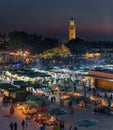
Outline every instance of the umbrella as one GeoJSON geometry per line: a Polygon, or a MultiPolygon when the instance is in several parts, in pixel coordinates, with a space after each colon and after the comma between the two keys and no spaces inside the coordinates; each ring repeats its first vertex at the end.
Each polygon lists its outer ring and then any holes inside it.
{"type": "Polygon", "coordinates": [[[44,97],[37,95],[39,96],[33,95],[29,96],[25,99],[28,101],[36,101],[44,99],[42,98],[44,97]]]}
{"type": "Polygon", "coordinates": [[[38,107],[38,105],[33,102],[28,102],[30,101],[26,102],[30,107],[38,107]]]}
{"type": "Polygon", "coordinates": [[[51,103],[51,101],[50,101],[46,99],[47,100],[41,99],[43,100],[39,99],[37,100],[27,100],[27,103],[29,103],[35,106],[49,106],[51,103]]]}
{"type": "Polygon", "coordinates": [[[40,106],[49,106],[51,103],[51,101],[47,100],[40,100],[39,103],[40,106]]]}
{"type": "Polygon", "coordinates": [[[50,115],[63,115],[67,113],[67,111],[63,109],[57,108],[53,108],[55,109],[50,110],[49,114],[50,112],[50,115]]]}
{"type": "Polygon", "coordinates": [[[86,128],[94,126],[99,122],[96,120],[84,119],[85,120],[81,120],[76,123],[74,123],[80,127],[88,127],[86,128]]]}

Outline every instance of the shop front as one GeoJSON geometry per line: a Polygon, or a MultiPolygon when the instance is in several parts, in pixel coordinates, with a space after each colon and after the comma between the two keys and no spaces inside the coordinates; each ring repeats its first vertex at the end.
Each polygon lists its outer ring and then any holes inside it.
{"type": "Polygon", "coordinates": [[[107,73],[103,72],[102,72],[90,70],[88,73],[89,74],[88,77],[89,75],[90,85],[94,85],[94,87],[103,89],[108,90],[113,90],[113,74],[111,73],[105,72],[107,73]]]}

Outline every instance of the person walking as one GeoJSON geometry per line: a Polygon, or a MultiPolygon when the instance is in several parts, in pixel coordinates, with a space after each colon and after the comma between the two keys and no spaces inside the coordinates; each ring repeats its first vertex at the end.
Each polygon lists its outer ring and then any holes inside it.
{"type": "Polygon", "coordinates": [[[10,122],[10,129],[13,130],[13,124],[14,123],[10,122]]]}
{"type": "Polygon", "coordinates": [[[26,116],[25,122],[26,124],[26,128],[28,125],[28,116],[26,116]]]}
{"type": "Polygon", "coordinates": [[[54,105],[56,102],[56,97],[54,95],[53,100],[54,105]]]}
{"type": "Polygon", "coordinates": [[[45,130],[44,126],[42,125],[40,128],[40,130],[45,130]]]}
{"type": "Polygon", "coordinates": [[[24,130],[25,122],[26,121],[22,120],[21,125],[23,130],[24,130]]]}
{"type": "Polygon", "coordinates": [[[69,128],[69,130],[72,130],[73,129],[72,124],[69,128]]]}
{"type": "Polygon", "coordinates": [[[53,104],[53,100],[54,100],[52,95],[51,100],[52,105],[53,104]]]}
{"type": "Polygon", "coordinates": [[[45,130],[45,125],[46,127],[45,123],[42,124],[44,129],[45,130]]]}
{"type": "Polygon", "coordinates": [[[14,126],[14,130],[17,130],[17,123],[15,121],[14,126]]]}
{"type": "Polygon", "coordinates": [[[74,130],[78,130],[77,125],[76,127],[75,125],[74,130]]]}
{"type": "Polygon", "coordinates": [[[70,111],[73,116],[74,110],[73,105],[72,107],[71,105],[70,111]]]}
{"type": "Polygon", "coordinates": [[[72,106],[72,100],[69,100],[68,107],[69,105],[69,110],[72,106]]]}
{"type": "Polygon", "coordinates": [[[64,122],[61,122],[60,125],[60,130],[64,130],[64,122]]]}

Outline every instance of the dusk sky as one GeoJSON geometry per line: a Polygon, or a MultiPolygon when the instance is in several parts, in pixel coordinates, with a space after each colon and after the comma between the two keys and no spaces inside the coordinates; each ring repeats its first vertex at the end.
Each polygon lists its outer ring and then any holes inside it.
{"type": "Polygon", "coordinates": [[[113,0],[0,0],[0,32],[2,33],[6,33],[11,32],[16,30],[21,31],[25,31],[29,33],[37,33],[38,35],[42,35],[45,37],[49,37],[58,38],[62,40],[67,40],[68,38],[68,31],[69,21],[71,17],[73,17],[75,21],[77,28],[77,37],[90,40],[113,40],[113,0]]]}

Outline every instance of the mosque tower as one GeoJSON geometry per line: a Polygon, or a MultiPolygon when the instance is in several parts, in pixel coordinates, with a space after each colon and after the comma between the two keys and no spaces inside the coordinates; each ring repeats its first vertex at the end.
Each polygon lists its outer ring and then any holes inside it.
{"type": "Polygon", "coordinates": [[[75,23],[73,18],[70,19],[69,28],[69,40],[76,39],[76,30],[75,23]]]}

